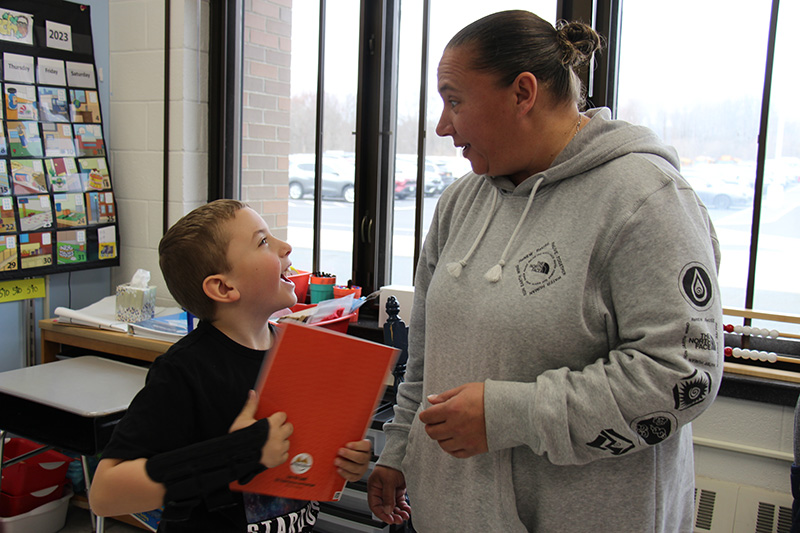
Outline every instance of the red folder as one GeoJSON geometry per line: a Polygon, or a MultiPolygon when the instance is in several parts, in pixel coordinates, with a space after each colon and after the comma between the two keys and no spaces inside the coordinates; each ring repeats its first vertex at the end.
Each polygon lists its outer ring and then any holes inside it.
{"type": "Polygon", "coordinates": [[[284,411],[295,429],[290,439],[289,460],[283,464],[265,471],[244,486],[235,482],[230,485],[233,490],[306,500],[337,501],[346,482],[337,472],[334,463],[338,450],[348,442],[363,439],[384,389],[385,380],[399,353],[397,349],[323,328],[288,323],[281,326],[278,338],[262,368],[256,388],[260,398],[256,418],[267,417],[278,411],[284,411]]]}

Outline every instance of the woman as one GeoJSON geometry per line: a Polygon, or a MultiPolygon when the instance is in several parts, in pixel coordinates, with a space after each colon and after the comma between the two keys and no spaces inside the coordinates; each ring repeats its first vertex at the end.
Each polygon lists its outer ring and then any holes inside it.
{"type": "Polygon", "coordinates": [[[414,527],[422,533],[458,529],[470,531],[692,531],[694,475],[690,421],[706,409],[715,396],[722,372],[722,314],[717,282],[719,247],[706,209],[680,174],[678,156],[648,129],[613,120],[607,108],[579,113],[582,89],[575,73],[600,47],[599,35],[582,23],[567,23],[555,28],[530,12],[512,11],[492,14],[464,28],[450,41],[439,64],[439,89],[445,105],[436,133],[452,137],[474,169],[446,190],[438,204],[417,269],[406,382],[400,387],[394,421],[386,426],[387,444],[368,484],[372,511],[387,523],[400,523],[413,510],[414,527]]]}

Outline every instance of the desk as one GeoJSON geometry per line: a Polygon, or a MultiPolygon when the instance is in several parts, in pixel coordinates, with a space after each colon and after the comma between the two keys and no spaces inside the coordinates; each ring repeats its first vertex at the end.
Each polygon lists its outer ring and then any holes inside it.
{"type": "MultiPolygon", "coordinates": [[[[0,373],[0,446],[0,470],[2,470],[2,445],[6,431],[30,438],[35,441],[77,452],[81,455],[88,493],[90,481],[86,457],[98,454],[109,440],[116,424],[125,413],[131,400],[144,385],[147,369],[95,356],[83,356],[0,373]]],[[[103,519],[97,519],[97,531],[103,532],[103,519]]]]}
{"type": "Polygon", "coordinates": [[[167,351],[172,343],[163,341],[133,336],[124,333],[68,324],[60,324],[54,319],[44,319],[39,321],[42,347],[42,363],[48,363],[56,360],[56,356],[64,345],[151,362],[167,351]]]}

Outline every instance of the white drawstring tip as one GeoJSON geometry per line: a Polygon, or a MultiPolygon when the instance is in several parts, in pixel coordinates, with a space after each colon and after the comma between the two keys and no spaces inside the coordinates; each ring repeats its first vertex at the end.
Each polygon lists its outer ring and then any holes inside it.
{"type": "Polygon", "coordinates": [[[453,277],[457,278],[460,276],[462,269],[462,264],[459,262],[452,262],[447,264],[447,270],[453,277]]]}
{"type": "Polygon", "coordinates": [[[484,274],[485,279],[493,283],[499,281],[502,277],[502,264],[497,264],[484,274]]]}

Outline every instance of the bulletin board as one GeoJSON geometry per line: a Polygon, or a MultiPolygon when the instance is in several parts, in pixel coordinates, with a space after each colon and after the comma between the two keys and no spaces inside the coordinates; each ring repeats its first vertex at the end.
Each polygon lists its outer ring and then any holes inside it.
{"type": "Polygon", "coordinates": [[[2,95],[0,139],[0,279],[15,279],[52,273],[119,265],[119,227],[100,103],[97,71],[95,66],[89,6],[59,0],[0,0],[0,91],[2,95]]]}

